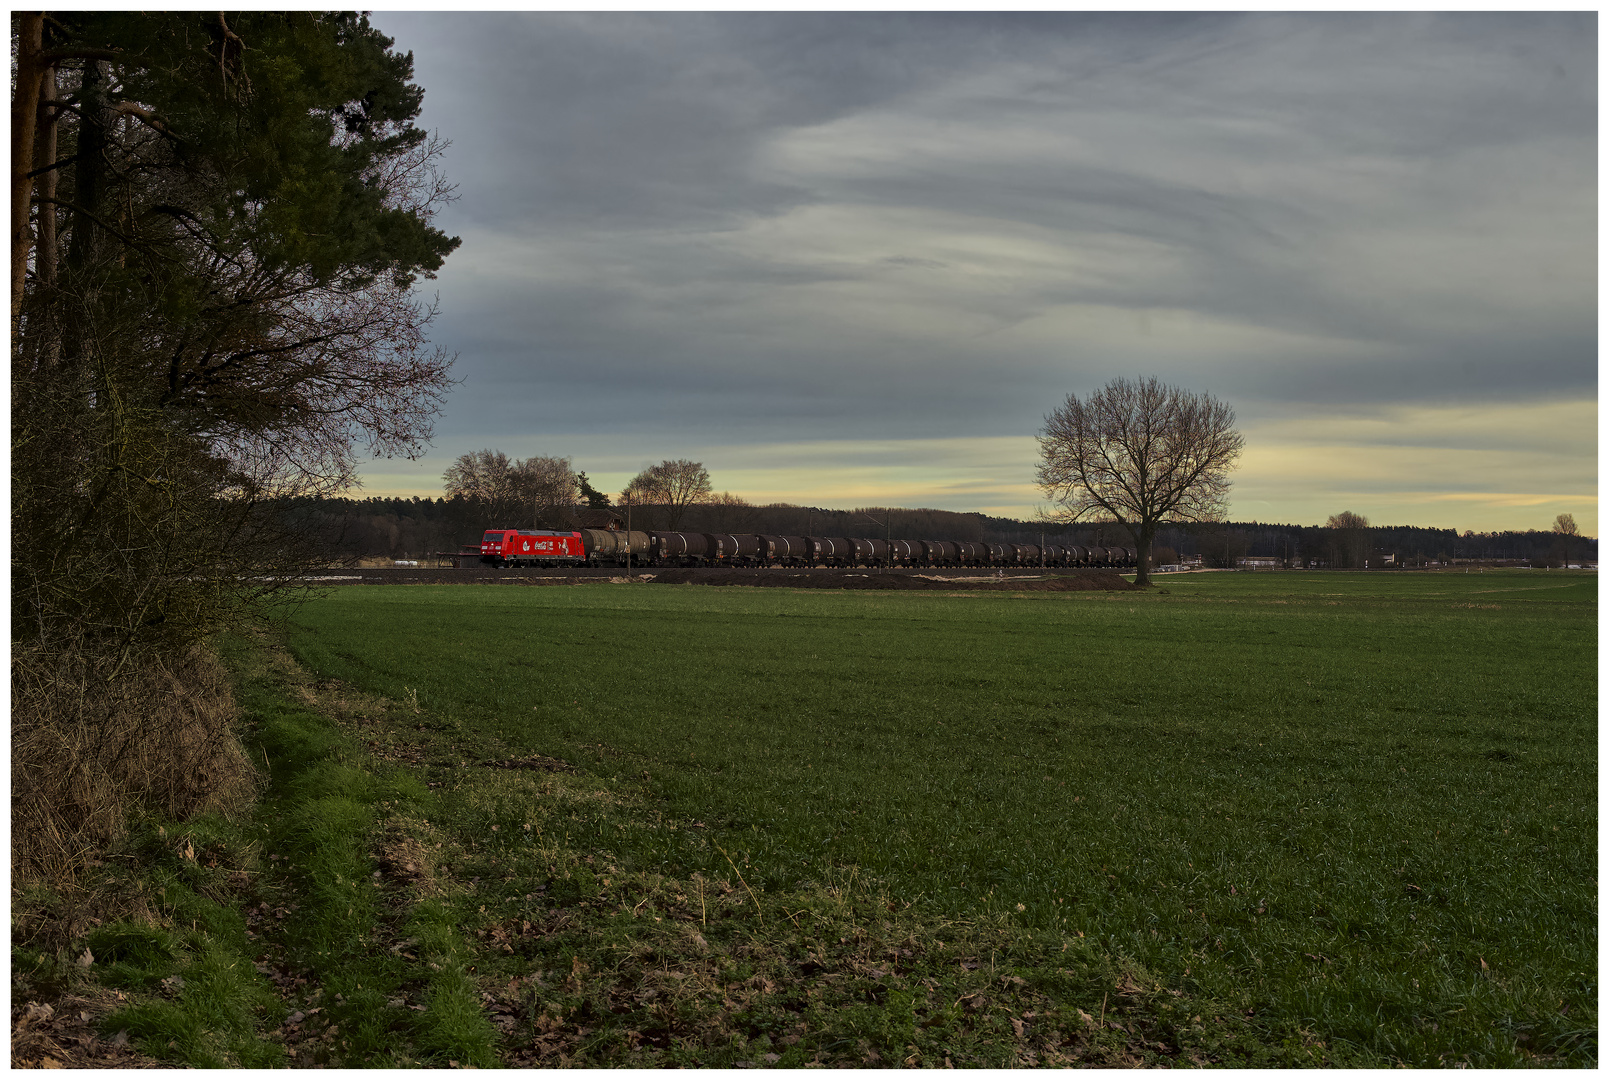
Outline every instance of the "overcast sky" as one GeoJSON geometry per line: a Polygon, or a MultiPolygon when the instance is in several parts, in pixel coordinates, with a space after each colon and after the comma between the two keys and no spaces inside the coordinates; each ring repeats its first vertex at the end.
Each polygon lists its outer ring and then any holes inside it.
{"type": "Polygon", "coordinates": [[[1232,495],[1231,518],[1313,524],[1348,508],[1376,522],[1476,529],[1545,528],[1563,511],[1597,534],[1596,14],[620,14],[379,12],[372,21],[414,55],[427,126],[453,142],[444,164],[460,195],[439,223],[464,241],[435,282],[442,306],[434,341],[457,354],[459,379],[420,462],[378,461],[364,473],[368,494],[440,494],[443,469],[471,449],[570,457],[606,491],[663,457],[704,461],[716,486],[751,499],[841,507],[890,504],[1028,516],[1044,501],[1033,485],[1037,432],[1051,407],[1123,375],[1153,375],[1229,402],[1248,444],[1232,495]]]}

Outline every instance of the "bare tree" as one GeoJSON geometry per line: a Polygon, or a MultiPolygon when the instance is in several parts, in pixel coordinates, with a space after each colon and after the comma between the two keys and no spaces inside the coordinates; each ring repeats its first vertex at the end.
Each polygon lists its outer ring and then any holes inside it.
{"type": "Polygon", "coordinates": [[[477,500],[486,504],[488,512],[498,518],[513,512],[516,505],[515,463],[503,452],[488,448],[459,456],[443,473],[444,490],[447,497],[461,497],[477,500]]]}
{"type": "Polygon", "coordinates": [[[645,530],[655,527],[654,520],[656,516],[651,508],[664,503],[663,493],[659,490],[646,468],[630,481],[621,491],[618,496],[618,504],[626,508],[629,516],[632,507],[636,508],[636,519],[632,527],[645,530]]]}
{"type": "Polygon", "coordinates": [[[621,493],[621,500],[639,504],[657,504],[667,507],[668,528],[674,531],[688,505],[706,500],[712,491],[708,470],[700,463],[681,459],[663,461],[640,472],[621,493]]]}
{"type": "Polygon", "coordinates": [[[1124,526],[1133,538],[1137,555],[1136,584],[1149,584],[1152,540],[1163,522],[1197,522],[1221,520],[1227,511],[1228,476],[1244,446],[1231,408],[1204,393],[1184,391],[1151,377],[1135,381],[1119,377],[1081,401],[1075,394],[1049,415],[1039,437],[1041,460],[1037,474],[1039,486],[1059,508],[1049,516],[1063,523],[1106,516],[1124,526]]]}
{"type": "Polygon", "coordinates": [[[1572,540],[1581,534],[1572,514],[1565,513],[1557,516],[1553,525],[1551,531],[1559,535],[1563,550],[1563,564],[1565,568],[1569,568],[1569,557],[1572,540]]]}
{"type": "Polygon", "coordinates": [[[1335,531],[1335,538],[1332,544],[1332,566],[1363,567],[1367,557],[1369,520],[1364,516],[1348,510],[1327,518],[1326,527],[1335,531]]]}
{"type": "Polygon", "coordinates": [[[496,521],[487,521],[488,525],[530,520],[535,527],[562,527],[573,524],[573,508],[580,495],[580,482],[569,458],[541,457],[513,460],[499,450],[485,449],[460,456],[443,474],[445,494],[449,497],[460,496],[485,502],[488,512],[496,521]]]}
{"type": "Polygon", "coordinates": [[[579,478],[573,469],[571,459],[554,457],[532,457],[520,461],[516,468],[519,491],[533,511],[533,519],[537,527],[558,528],[574,527],[576,520],[574,511],[581,494],[579,478]]]}

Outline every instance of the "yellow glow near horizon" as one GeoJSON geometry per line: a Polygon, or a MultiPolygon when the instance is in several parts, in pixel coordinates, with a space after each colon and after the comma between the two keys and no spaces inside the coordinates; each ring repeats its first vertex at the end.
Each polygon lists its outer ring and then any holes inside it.
{"type": "MultiPolygon", "coordinates": [[[[1592,401],[1537,405],[1429,408],[1383,407],[1361,415],[1316,414],[1297,419],[1242,424],[1248,446],[1234,477],[1230,519],[1316,526],[1343,509],[1361,513],[1377,525],[1405,525],[1478,531],[1549,529],[1556,515],[1570,512],[1584,535],[1597,536],[1597,406],[1592,401]]],[[[1033,482],[1039,447],[1032,435],[979,438],[827,441],[677,448],[674,454],[704,461],[717,491],[729,491],[758,504],[777,502],[845,508],[877,506],[930,507],[1028,519],[1046,502],[1033,482]]],[[[377,462],[359,495],[439,497],[441,464],[377,462]]],[[[642,465],[633,454],[578,454],[598,490],[617,492],[642,465]]]]}

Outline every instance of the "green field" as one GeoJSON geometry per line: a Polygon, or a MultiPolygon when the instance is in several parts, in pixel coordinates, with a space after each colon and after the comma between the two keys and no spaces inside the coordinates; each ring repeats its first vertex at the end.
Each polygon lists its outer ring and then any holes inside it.
{"type": "MultiPolygon", "coordinates": [[[[1596,577],[1497,571],[1484,574],[1209,574],[1167,578],[1150,594],[890,594],[640,585],[347,588],[308,604],[292,620],[291,649],[312,671],[423,709],[465,761],[546,754],[647,798],[661,827],[628,829],[614,814],[571,814],[568,840],[610,855],[624,871],[723,874],[734,864],[756,891],[796,889],[851,867],[936,921],[997,911],[1044,938],[1073,937],[1140,965],[1177,991],[1239,1006],[1269,1027],[1319,1039],[1339,1063],[1596,1060],[1596,577]]],[[[504,800],[475,825],[519,835],[524,809],[504,800]]]]}

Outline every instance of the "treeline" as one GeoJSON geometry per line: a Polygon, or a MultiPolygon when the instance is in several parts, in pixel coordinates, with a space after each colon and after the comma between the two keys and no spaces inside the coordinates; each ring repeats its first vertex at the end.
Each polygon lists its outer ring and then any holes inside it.
{"type": "MultiPolygon", "coordinates": [[[[476,544],[487,527],[532,527],[532,511],[508,512],[505,506],[487,500],[457,496],[450,498],[408,498],[330,499],[303,501],[285,511],[299,527],[316,536],[321,547],[339,561],[378,557],[409,560],[456,551],[462,546],[476,544]]],[[[987,542],[995,539],[982,515],[927,509],[893,509],[890,533],[890,513],[882,508],[846,510],[808,508],[786,504],[753,505],[731,495],[715,495],[710,500],[679,507],[672,504],[645,504],[607,508],[633,529],[727,532],[940,539],[987,542]]],[[[543,509],[543,527],[577,527],[585,522],[588,508],[578,506],[568,512],[543,509]]]]}
{"type": "MultiPolygon", "coordinates": [[[[1292,566],[1356,567],[1391,554],[1398,565],[1447,564],[1454,560],[1519,561],[1539,565],[1596,560],[1596,539],[1564,536],[1546,530],[1474,532],[1411,526],[1369,526],[1353,529],[1252,522],[1218,524],[1163,526],[1156,537],[1156,565],[1199,557],[1206,566],[1234,566],[1243,558],[1275,559],[1292,566]]],[[[632,529],[667,530],[674,512],[681,531],[937,539],[992,543],[1047,543],[1133,546],[1126,530],[1114,524],[1063,525],[926,508],[818,509],[780,503],[752,505],[730,495],[676,509],[666,505],[636,505],[630,511],[632,529]]],[[[413,498],[327,499],[298,508],[305,527],[317,529],[327,549],[340,558],[387,557],[402,560],[425,558],[476,543],[486,527],[529,527],[479,499],[413,498]]],[[[627,508],[615,505],[610,509],[624,520],[627,508]]],[[[579,525],[584,510],[576,509],[570,520],[579,525]]]]}
{"type": "Polygon", "coordinates": [[[1414,566],[1468,561],[1519,562],[1537,565],[1561,565],[1566,562],[1596,561],[1597,540],[1584,537],[1566,538],[1550,530],[1476,532],[1413,526],[1370,526],[1342,528],[1252,522],[1162,527],[1156,541],[1159,549],[1166,547],[1182,559],[1200,558],[1204,566],[1237,566],[1242,559],[1277,559],[1281,564],[1296,567],[1360,568],[1365,564],[1379,566],[1391,555],[1393,565],[1414,566]]]}
{"type": "Polygon", "coordinates": [[[1187,549],[1223,566],[1226,559],[1239,557],[1276,558],[1297,565],[1321,564],[1341,568],[1360,566],[1360,559],[1391,555],[1399,565],[1449,564],[1454,561],[1521,562],[1539,565],[1560,565],[1564,562],[1596,561],[1597,539],[1582,537],[1564,537],[1550,530],[1463,531],[1414,526],[1369,526],[1356,530],[1311,526],[1280,525],[1254,522],[1195,529],[1196,547],[1187,549]]]}

